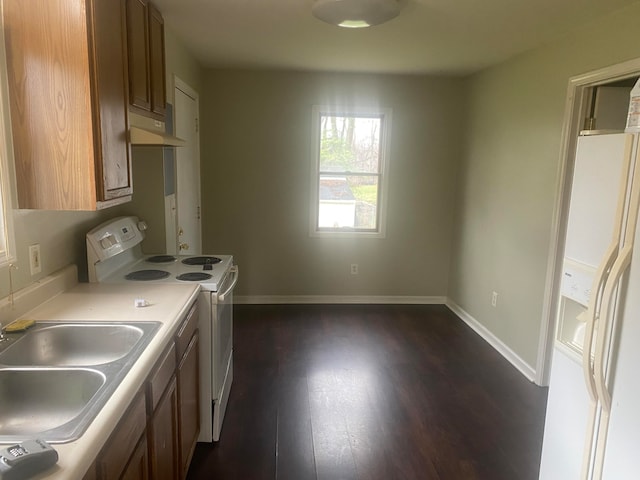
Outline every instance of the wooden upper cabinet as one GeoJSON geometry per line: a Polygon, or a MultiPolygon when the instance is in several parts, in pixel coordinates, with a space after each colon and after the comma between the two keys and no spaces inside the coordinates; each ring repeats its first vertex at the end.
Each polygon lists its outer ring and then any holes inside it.
{"type": "Polygon", "coordinates": [[[164,21],[161,14],[154,5],[145,0],[127,0],[128,60],[129,72],[129,102],[134,112],[164,121],[166,109],[165,51],[164,36],[164,21]]]}
{"type": "Polygon", "coordinates": [[[3,5],[11,113],[19,207],[30,209],[95,210],[130,200],[132,192],[131,152],[128,140],[126,45],[124,0],[4,0],[3,5]]]}
{"type": "Polygon", "coordinates": [[[149,112],[151,108],[151,98],[149,68],[149,43],[148,2],[145,0],[127,0],[126,4],[129,80],[129,101],[130,105],[149,112]]]}
{"type": "Polygon", "coordinates": [[[149,40],[150,62],[151,92],[151,109],[152,113],[163,118],[165,117],[166,105],[165,56],[164,27],[164,21],[160,12],[151,4],[149,6],[149,40]]]}

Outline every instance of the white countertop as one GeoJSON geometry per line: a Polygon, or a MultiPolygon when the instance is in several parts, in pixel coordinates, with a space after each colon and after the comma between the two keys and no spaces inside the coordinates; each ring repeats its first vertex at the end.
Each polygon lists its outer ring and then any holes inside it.
{"type": "Polygon", "coordinates": [[[188,307],[196,300],[199,290],[199,284],[125,284],[79,284],[71,290],[62,293],[24,314],[21,318],[40,320],[71,321],[156,321],[163,324],[105,405],[81,437],[74,442],[52,445],[59,452],[59,459],[56,466],[39,475],[33,479],[77,480],[81,479],[101,449],[131,401],[140,389],[163,350],[171,339],[180,321],[188,311],[188,307]],[[143,307],[134,307],[135,298],[144,298],[150,305],[143,307]]]}

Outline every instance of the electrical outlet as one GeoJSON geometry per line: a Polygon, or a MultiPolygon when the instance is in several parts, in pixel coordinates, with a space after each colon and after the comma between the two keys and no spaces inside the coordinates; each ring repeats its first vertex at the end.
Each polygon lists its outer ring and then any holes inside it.
{"type": "Polygon", "coordinates": [[[29,248],[30,272],[32,276],[36,274],[41,272],[42,268],[41,265],[41,261],[40,244],[35,244],[28,247],[29,248]]]}
{"type": "Polygon", "coordinates": [[[357,275],[358,273],[358,264],[351,264],[351,274],[353,275],[357,275]]]}
{"type": "Polygon", "coordinates": [[[498,293],[495,291],[492,292],[491,303],[492,307],[496,307],[497,305],[498,293]]]}

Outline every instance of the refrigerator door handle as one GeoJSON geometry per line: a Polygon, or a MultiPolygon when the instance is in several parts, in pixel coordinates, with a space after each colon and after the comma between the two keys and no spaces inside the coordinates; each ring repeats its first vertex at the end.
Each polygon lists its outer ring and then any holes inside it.
{"type": "Polygon", "coordinates": [[[616,259],[618,252],[620,234],[622,219],[616,225],[614,239],[608,249],[605,259],[600,265],[596,274],[588,307],[584,342],[582,356],[583,371],[585,382],[589,396],[589,410],[583,457],[581,480],[588,480],[592,462],[592,457],[596,427],[596,421],[599,403],[594,371],[594,365],[591,354],[593,350],[596,322],[599,318],[598,311],[602,304],[602,298],[609,272],[616,259]]]}
{"type": "Polygon", "coordinates": [[[606,381],[606,367],[607,339],[615,332],[609,332],[611,325],[610,325],[613,307],[615,303],[615,293],[622,276],[630,264],[631,260],[633,245],[626,245],[621,251],[613,266],[604,290],[602,303],[601,316],[602,324],[600,327],[602,331],[598,333],[597,337],[594,361],[594,371],[595,383],[598,397],[604,410],[610,410],[611,406],[611,396],[606,381]]]}
{"type": "Polygon", "coordinates": [[[594,372],[594,364],[592,360],[593,345],[597,334],[595,326],[598,319],[602,317],[601,312],[605,287],[619,252],[623,234],[623,226],[625,222],[625,206],[627,201],[629,189],[629,180],[631,172],[631,164],[633,151],[634,135],[628,135],[625,142],[623,163],[612,234],[611,242],[596,273],[592,287],[587,313],[587,319],[582,356],[583,370],[587,389],[594,408],[598,400],[598,392],[594,372]]]}
{"type": "Polygon", "coordinates": [[[618,225],[616,229],[618,233],[609,248],[605,256],[605,259],[598,268],[591,291],[592,293],[588,307],[584,342],[582,354],[582,361],[586,387],[592,402],[597,402],[598,396],[595,382],[592,358],[594,339],[595,325],[599,317],[598,313],[602,303],[602,297],[606,282],[611,268],[615,261],[618,254],[619,242],[619,233],[621,229],[618,225]]]}
{"type": "MultiPolygon", "coordinates": [[[[598,332],[594,361],[594,370],[595,382],[600,408],[600,416],[597,428],[595,458],[593,465],[593,480],[600,480],[602,476],[610,415],[612,403],[612,396],[606,382],[607,356],[608,347],[614,334],[612,312],[615,301],[615,293],[622,277],[631,262],[633,245],[625,245],[612,268],[611,273],[605,287],[602,303],[600,332],[598,332]]],[[[636,230],[628,225],[628,229],[636,230]]],[[[590,427],[591,432],[594,427],[590,427]]]]}

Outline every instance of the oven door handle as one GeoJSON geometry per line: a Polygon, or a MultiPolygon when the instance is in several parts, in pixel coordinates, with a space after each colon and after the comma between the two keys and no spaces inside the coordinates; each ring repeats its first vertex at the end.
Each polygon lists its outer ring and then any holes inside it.
{"type": "Polygon", "coordinates": [[[222,293],[218,294],[218,300],[219,302],[223,302],[225,301],[225,297],[233,290],[238,280],[238,267],[239,266],[235,265],[230,268],[229,272],[233,275],[233,279],[231,285],[222,293]]]}

